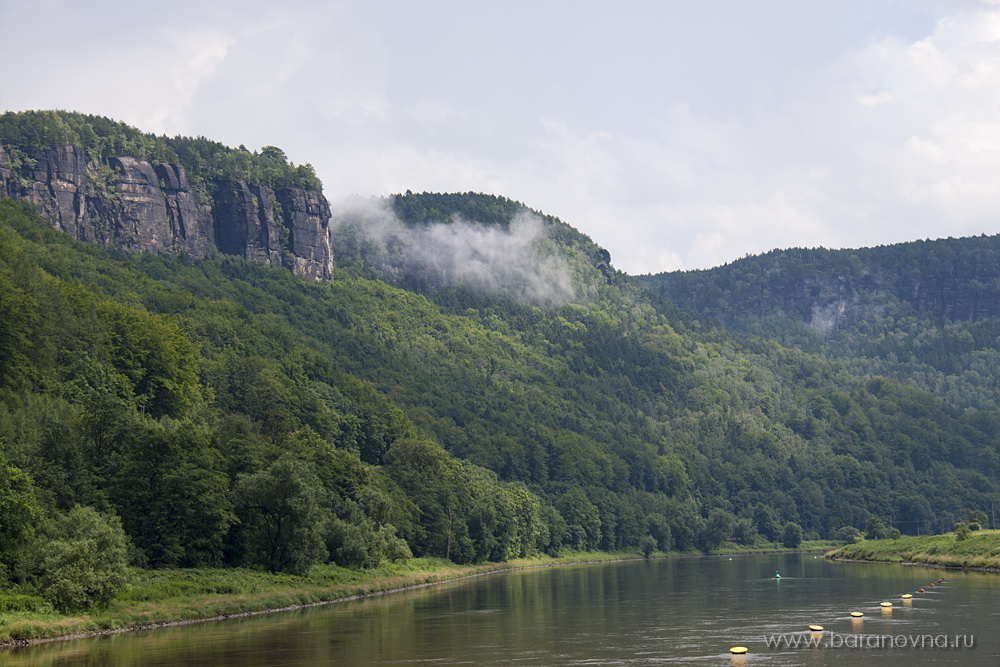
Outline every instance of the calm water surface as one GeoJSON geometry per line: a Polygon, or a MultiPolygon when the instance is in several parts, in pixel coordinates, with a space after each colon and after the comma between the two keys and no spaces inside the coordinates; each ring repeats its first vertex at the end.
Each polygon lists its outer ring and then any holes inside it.
{"type": "Polygon", "coordinates": [[[833,563],[809,553],[696,558],[569,566],[496,574],[386,597],[274,615],[45,645],[0,655],[0,665],[296,666],[315,665],[839,665],[1000,664],[1000,575],[956,572],[904,566],[833,563]],[[931,642],[974,642],[974,648],[856,648],[857,642],[875,642],[874,635],[931,642]],[[841,642],[841,647],[795,648],[768,646],[765,638],[787,632],[789,641],[810,639],[807,624],[824,625],[823,641],[841,642]],[[731,656],[728,648],[738,645],[749,647],[747,656],[731,656]],[[945,585],[915,593],[941,576],[945,585]],[[895,602],[889,613],[878,605],[883,599],[895,602]],[[863,621],[851,620],[850,611],[864,611],[863,621]],[[913,602],[903,603],[899,595],[913,592],[913,602]]]}

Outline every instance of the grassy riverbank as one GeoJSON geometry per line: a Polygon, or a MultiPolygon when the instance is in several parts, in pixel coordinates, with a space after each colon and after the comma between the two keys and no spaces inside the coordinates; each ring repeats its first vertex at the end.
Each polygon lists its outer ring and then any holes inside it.
{"type": "Polygon", "coordinates": [[[918,563],[946,567],[1000,570],[1000,530],[980,530],[972,533],[967,539],[959,540],[954,533],[931,536],[903,537],[898,539],[868,540],[843,546],[827,554],[829,558],[869,561],[918,563]]]}
{"type": "Polygon", "coordinates": [[[110,631],[257,613],[367,596],[510,568],[551,565],[578,560],[607,560],[624,558],[621,554],[587,553],[559,559],[545,558],[461,566],[442,559],[421,558],[365,570],[354,570],[333,565],[317,566],[305,577],[234,568],[135,570],[133,585],[104,609],[73,615],[58,614],[42,602],[32,610],[0,611],[0,644],[110,631]]]}
{"type": "MultiPolygon", "coordinates": [[[[358,570],[329,565],[314,567],[307,577],[231,568],[135,570],[133,585],[104,609],[73,615],[58,614],[40,599],[17,596],[19,604],[4,606],[3,600],[14,602],[14,597],[0,595],[0,646],[61,637],[95,634],[282,610],[374,595],[503,570],[643,558],[637,553],[586,552],[569,554],[558,558],[545,557],[475,565],[457,565],[443,559],[424,558],[392,563],[368,570],[358,570]]],[[[714,555],[785,551],[770,544],[759,544],[752,547],[729,548],[714,555]]],[[[799,550],[818,550],[831,544],[805,542],[799,550]]],[[[693,556],[700,554],[656,554],[660,557],[693,556]]]]}

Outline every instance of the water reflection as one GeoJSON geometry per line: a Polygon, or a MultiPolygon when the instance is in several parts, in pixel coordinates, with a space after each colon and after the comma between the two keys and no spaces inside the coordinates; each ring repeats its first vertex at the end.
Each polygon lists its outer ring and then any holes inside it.
{"type": "Polygon", "coordinates": [[[546,568],[499,574],[374,599],[281,614],[34,647],[0,656],[4,665],[343,665],[507,665],[647,665],[680,662],[687,664],[853,665],[862,662],[910,666],[915,658],[938,663],[997,664],[998,644],[993,635],[1000,619],[1000,575],[953,572],[945,583],[902,603],[900,596],[933,582],[941,574],[930,569],[896,566],[831,563],[811,555],[784,554],[733,558],[699,558],[546,568]],[[931,649],[880,650],[877,655],[857,649],[767,647],[764,637],[784,633],[804,638],[817,633],[823,639],[849,634],[866,635],[976,634],[977,648],[961,650],[931,649]],[[729,655],[729,648],[740,644],[751,649],[747,656],[729,655]],[[808,632],[807,624],[823,625],[824,633],[808,632]],[[850,618],[851,610],[864,612],[863,618],[850,618]],[[883,600],[894,600],[894,607],[879,607],[883,600]]]}

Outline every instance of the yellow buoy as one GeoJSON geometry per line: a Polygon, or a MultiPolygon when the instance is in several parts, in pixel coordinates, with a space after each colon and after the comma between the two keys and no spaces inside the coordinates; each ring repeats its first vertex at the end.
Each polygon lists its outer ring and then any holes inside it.
{"type": "Polygon", "coordinates": [[[901,597],[904,599],[909,599],[913,597],[912,594],[903,594],[901,597]]]}
{"type": "Polygon", "coordinates": [[[824,630],[823,626],[814,624],[808,626],[808,627],[811,631],[815,631],[820,632],[824,630]]]}
{"type": "Polygon", "coordinates": [[[736,646],[729,649],[732,654],[744,654],[748,652],[748,647],[736,646]]]}
{"type": "Polygon", "coordinates": [[[922,593],[926,591],[924,590],[926,589],[920,588],[919,587],[918,592],[922,593]]]}
{"type": "Polygon", "coordinates": [[[864,613],[856,611],[855,612],[851,612],[850,615],[853,617],[862,617],[864,613]]]}
{"type": "Polygon", "coordinates": [[[882,602],[879,604],[883,607],[891,607],[892,605],[892,603],[887,601],[883,602],[882,602]]]}

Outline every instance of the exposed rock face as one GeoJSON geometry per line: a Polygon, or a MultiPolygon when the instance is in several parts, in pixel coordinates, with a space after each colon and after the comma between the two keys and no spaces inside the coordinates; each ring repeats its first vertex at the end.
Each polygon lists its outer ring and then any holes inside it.
{"type": "MultiPolygon", "coordinates": [[[[51,220],[54,226],[82,240],[99,240],[90,234],[83,191],[91,181],[87,160],[82,151],[72,146],[57,146],[46,150],[41,154],[33,156],[36,162],[27,187],[26,198],[38,205],[40,212],[51,220]]],[[[13,196],[20,194],[9,187],[13,196]]]]}
{"type": "Polygon", "coordinates": [[[294,258],[295,265],[293,269],[295,273],[317,279],[328,278],[332,271],[332,260],[328,229],[328,224],[332,214],[328,201],[320,193],[307,191],[297,188],[285,188],[277,192],[290,233],[289,240],[289,248],[294,258]]]}
{"type": "Polygon", "coordinates": [[[211,208],[198,203],[198,193],[191,190],[182,166],[161,164],[155,169],[148,162],[130,157],[117,157],[110,161],[114,174],[114,188],[118,194],[118,205],[105,212],[96,212],[95,221],[111,221],[116,234],[115,244],[130,250],[146,250],[173,254],[186,253],[195,257],[206,257],[214,244],[211,208]]]}
{"type": "Polygon", "coordinates": [[[216,245],[211,205],[200,204],[200,193],[191,187],[183,167],[178,165],[162,163],[156,166],[157,183],[164,195],[167,221],[174,244],[169,252],[183,252],[195,257],[205,257],[216,245]]]}
{"type": "Polygon", "coordinates": [[[249,186],[241,180],[220,182],[215,195],[214,219],[216,246],[224,253],[242,256],[251,261],[280,266],[282,262],[281,256],[280,231],[275,220],[274,208],[268,193],[259,186],[249,186]]]}
{"type": "Polygon", "coordinates": [[[0,147],[0,197],[8,197],[8,182],[11,178],[11,174],[9,157],[1,145],[0,147]]]}
{"type": "Polygon", "coordinates": [[[94,241],[134,251],[148,251],[204,258],[216,251],[279,267],[290,263],[294,273],[324,280],[332,275],[333,262],[328,230],[331,211],[323,194],[288,187],[275,193],[266,187],[233,180],[214,183],[214,195],[190,183],[182,166],[163,163],[155,165],[130,156],[113,157],[106,166],[92,164],[83,150],[73,146],[54,146],[31,158],[36,162],[26,187],[13,178],[8,154],[0,147],[0,195],[26,199],[37,205],[41,214],[56,227],[83,241],[94,241]]]}

